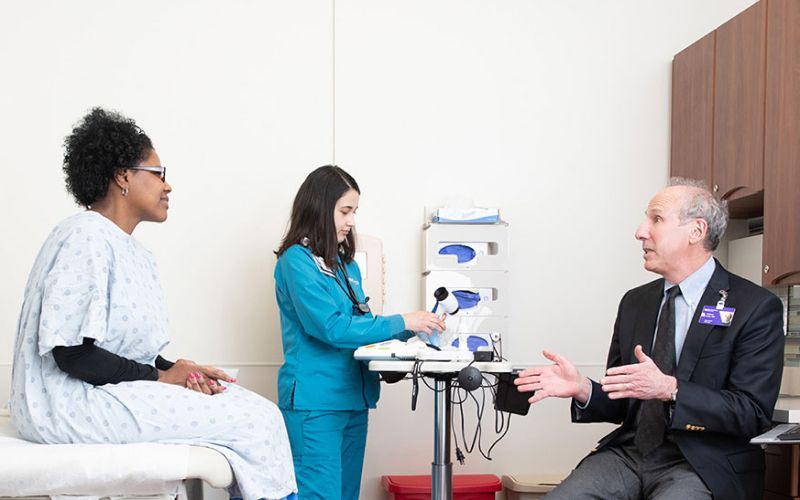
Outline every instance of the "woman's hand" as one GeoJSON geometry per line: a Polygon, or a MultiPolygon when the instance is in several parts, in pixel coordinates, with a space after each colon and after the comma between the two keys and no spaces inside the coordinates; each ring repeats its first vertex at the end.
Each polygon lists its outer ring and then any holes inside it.
{"type": "Polygon", "coordinates": [[[225,371],[215,367],[207,365],[195,365],[197,368],[197,373],[201,374],[206,378],[214,381],[215,382],[223,381],[231,383],[237,382],[235,378],[229,376],[225,371]]]}
{"type": "Polygon", "coordinates": [[[173,366],[167,370],[159,370],[159,374],[158,381],[186,387],[193,390],[207,394],[217,394],[226,390],[225,387],[219,384],[220,380],[228,382],[236,382],[236,379],[229,376],[222,370],[211,366],[204,365],[200,365],[190,360],[180,359],[175,362],[173,366]]]}
{"type": "Polygon", "coordinates": [[[190,373],[186,382],[186,388],[199,392],[210,395],[218,394],[225,391],[225,387],[217,383],[212,379],[206,379],[199,373],[190,373]]]}
{"type": "Polygon", "coordinates": [[[403,314],[402,316],[405,324],[405,329],[415,332],[423,332],[430,335],[433,330],[441,332],[445,331],[446,327],[444,316],[439,316],[433,313],[425,311],[416,311],[403,314]]]}

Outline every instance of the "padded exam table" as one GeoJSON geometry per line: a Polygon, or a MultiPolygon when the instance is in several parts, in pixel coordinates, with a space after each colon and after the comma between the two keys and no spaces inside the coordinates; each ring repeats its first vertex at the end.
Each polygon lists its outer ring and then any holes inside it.
{"type": "Polygon", "coordinates": [[[199,446],[151,443],[119,444],[70,444],[56,445],[38,444],[23,440],[12,423],[7,410],[0,410],[0,499],[40,497],[69,497],[73,496],[101,498],[107,497],[122,498],[131,497],[174,498],[187,499],[187,490],[184,481],[188,479],[201,479],[216,488],[225,488],[233,482],[233,475],[227,460],[218,451],[199,446]]]}

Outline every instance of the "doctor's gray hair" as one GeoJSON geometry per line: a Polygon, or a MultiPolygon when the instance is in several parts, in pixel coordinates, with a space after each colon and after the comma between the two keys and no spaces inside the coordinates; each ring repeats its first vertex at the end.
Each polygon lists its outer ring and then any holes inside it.
{"type": "Polygon", "coordinates": [[[702,219],[706,222],[708,227],[704,246],[708,251],[715,251],[727,227],[728,217],[727,202],[716,199],[703,181],[679,177],[670,178],[669,186],[685,186],[694,188],[691,193],[685,199],[679,215],[681,224],[685,223],[693,219],[702,219]]]}

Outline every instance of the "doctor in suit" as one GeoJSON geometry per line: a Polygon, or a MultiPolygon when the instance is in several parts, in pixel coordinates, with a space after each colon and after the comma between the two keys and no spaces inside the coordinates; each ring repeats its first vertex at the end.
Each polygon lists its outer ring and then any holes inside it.
{"type": "Polygon", "coordinates": [[[523,371],[516,381],[521,392],[536,390],[529,402],[533,403],[549,397],[573,398],[571,410],[573,422],[608,422],[622,424],[605,438],[546,499],[699,499],[750,500],[763,496],[764,452],[748,440],[769,428],[780,385],[783,362],[782,304],[778,298],[763,288],[726,271],[712,256],[727,226],[727,208],[699,183],[677,178],[651,200],[635,236],[642,244],[645,268],[663,277],[627,292],[620,302],[607,362],[606,375],[597,382],[584,377],[568,359],[549,350],[543,353],[553,364],[523,371]]]}

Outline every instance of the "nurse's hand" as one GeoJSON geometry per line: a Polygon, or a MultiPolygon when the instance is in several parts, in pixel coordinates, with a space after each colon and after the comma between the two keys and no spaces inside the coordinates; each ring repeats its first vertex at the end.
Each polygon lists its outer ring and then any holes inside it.
{"type": "Polygon", "coordinates": [[[441,332],[445,331],[446,327],[444,315],[440,316],[427,311],[416,311],[403,314],[402,316],[405,324],[405,329],[415,332],[423,332],[429,334],[434,330],[441,332]]]}

